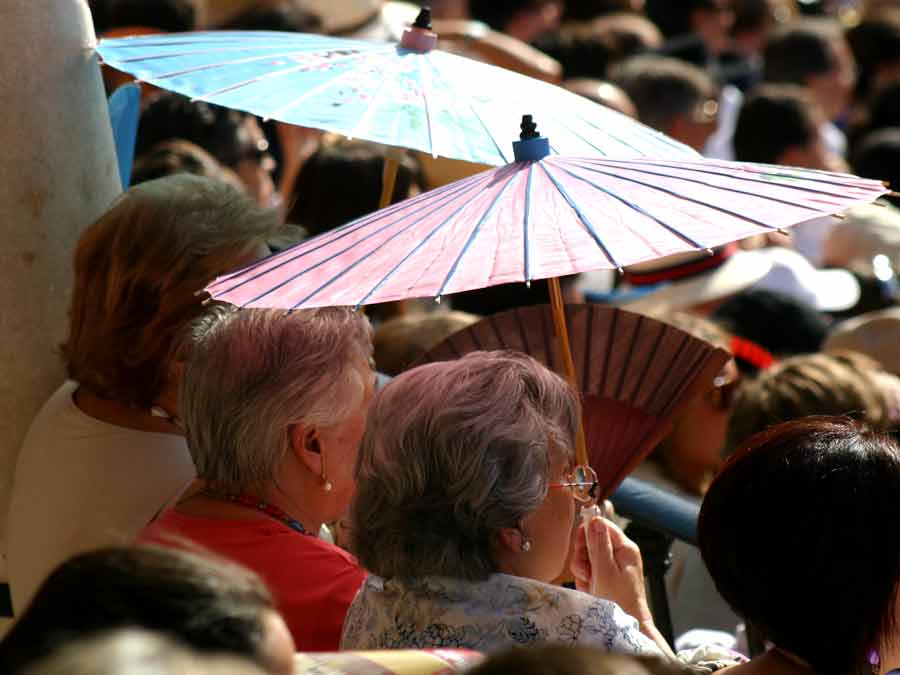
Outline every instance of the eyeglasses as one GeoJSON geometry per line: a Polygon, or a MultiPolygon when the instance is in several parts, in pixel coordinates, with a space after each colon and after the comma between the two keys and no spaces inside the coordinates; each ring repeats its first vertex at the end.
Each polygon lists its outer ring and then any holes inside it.
{"type": "Polygon", "coordinates": [[[723,411],[730,410],[734,402],[741,380],[740,376],[729,377],[728,375],[719,375],[713,381],[713,388],[706,393],[706,400],[715,407],[723,411]]]}
{"type": "Polygon", "coordinates": [[[597,502],[597,489],[599,485],[596,474],[591,467],[583,465],[578,465],[565,474],[563,482],[556,483],[552,483],[547,487],[554,488],[571,488],[574,498],[579,502],[585,505],[591,505],[597,502]]]}

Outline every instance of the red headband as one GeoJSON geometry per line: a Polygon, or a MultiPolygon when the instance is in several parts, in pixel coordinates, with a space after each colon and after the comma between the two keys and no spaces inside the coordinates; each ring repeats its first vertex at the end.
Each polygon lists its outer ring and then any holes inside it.
{"type": "Polygon", "coordinates": [[[668,281],[675,281],[695,276],[707,271],[717,268],[726,262],[738,249],[738,245],[733,243],[725,246],[705,258],[646,272],[624,271],[623,280],[634,286],[646,286],[668,281]]]}

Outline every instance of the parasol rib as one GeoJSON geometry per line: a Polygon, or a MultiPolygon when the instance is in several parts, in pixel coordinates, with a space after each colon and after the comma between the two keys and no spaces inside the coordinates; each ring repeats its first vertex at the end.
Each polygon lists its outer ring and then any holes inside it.
{"type": "Polygon", "coordinates": [[[518,176],[517,172],[510,172],[510,175],[493,199],[484,213],[475,225],[472,231],[457,256],[436,295],[439,297],[443,296],[445,290],[451,279],[456,272],[462,259],[476,238],[485,222],[491,215],[505,192],[518,176]]]}
{"type": "MultiPolygon", "coordinates": [[[[634,183],[643,187],[669,195],[685,201],[691,202],[751,223],[757,226],[775,231],[779,228],[723,207],[682,195],[674,191],[642,181],[607,171],[578,165],[582,170],[612,177],[616,179],[634,183]]],[[[589,180],[588,182],[593,185],[589,180]]]]}
{"type": "Polygon", "coordinates": [[[697,249],[704,249],[708,247],[697,242],[677,229],[647,211],[643,208],[626,199],[613,191],[603,187],[572,172],[562,167],[562,171],[576,179],[584,182],[607,195],[619,201],[636,212],[641,214],[649,218],[673,234],[692,246],[697,249]]]}
{"type": "MultiPolygon", "coordinates": [[[[667,178],[700,185],[714,189],[722,190],[735,194],[739,194],[758,198],[782,204],[819,212],[816,208],[792,201],[780,199],[776,197],[738,189],[712,183],[698,179],[689,178],[682,176],[627,167],[624,170],[634,171],[643,175],[649,175],[667,178]]],[[[598,171],[575,161],[572,163],[586,170],[598,171]]]]}
{"type": "Polygon", "coordinates": [[[585,225],[590,235],[612,265],[617,268],[621,266],[603,243],[590,220],[586,217],[578,206],[565,189],[551,174],[547,169],[543,162],[538,164],[546,175],[576,214],[581,222],[585,225]]]}
{"type": "MultiPolygon", "coordinates": [[[[365,227],[361,225],[354,230],[345,232],[315,247],[299,252],[295,255],[246,279],[219,293],[221,295],[228,293],[271,272],[334,243],[365,227]]],[[[306,273],[350,250],[355,246],[368,239],[403,221],[408,216],[404,215],[380,227],[364,237],[359,241],[352,244],[314,266],[306,269],[284,281],[274,288],[250,300],[246,304],[256,302],[269,293],[280,288],[306,273]]],[[[471,190],[472,186],[467,183],[447,195],[438,205],[415,220],[396,234],[401,234],[442,208],[459,195],[471,190]]],[[[471,181],[478,187],[487,180],[471,181]]],[[[261,264],[266,262],[261,260],[261,264]]]]}

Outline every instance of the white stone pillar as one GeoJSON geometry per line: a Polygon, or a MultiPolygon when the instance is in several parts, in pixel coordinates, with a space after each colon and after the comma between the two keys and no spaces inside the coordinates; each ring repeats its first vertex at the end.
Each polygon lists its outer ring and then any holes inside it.
{"type": "Polygon", "coordinates": [[[79,232],[103,212],[121,191],[104,91],[93,47],[96,41],[86,0],[0,0],[0,251],[0,555],[0,580],[5,580],[5,534],[9,489],[20,444],[36,411],[64,377],[57,346],[64,339],[71,284],[71,257],[79,232]]]}

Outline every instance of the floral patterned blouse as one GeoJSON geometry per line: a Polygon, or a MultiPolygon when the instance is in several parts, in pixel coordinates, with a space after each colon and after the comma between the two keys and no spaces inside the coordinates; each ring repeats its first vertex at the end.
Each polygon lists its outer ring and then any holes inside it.
{"type": "Polygon", "coordinates": [[[385,579],[369,576],[351,605],[344,624],[340,648],[353,650],[454,647],[489,653],[515,646],[554,642],[591,646],[613,652],[641,655],[659,655],[658,647],[640,632],[637,621],[611,602],[580,592],[510,575],[494,574],[482,582],[434,577],[411,580],[385,579]]]}

